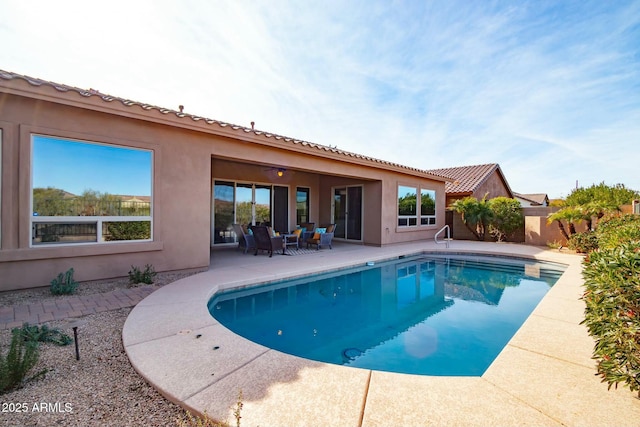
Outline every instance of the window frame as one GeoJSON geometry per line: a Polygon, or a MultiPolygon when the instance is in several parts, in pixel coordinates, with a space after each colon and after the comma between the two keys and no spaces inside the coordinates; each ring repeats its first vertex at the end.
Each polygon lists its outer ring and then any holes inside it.
{"type": "Polygon", "coordinates": [[[405,228],[406,227],[413,227],[417,226],[418,222],[419,212],[418,208],[419,206],[418,193],[419,187],[401,184],[397,184],[397,204],[396,208],[397,218],[397,227],[405,228]],[[414,192],[416,198],[414,207],[415,213],[408,215],[401,215],[400,210],[400,199],[406,197],[401,195],[401,187],[405,195],[409,193],[405,190],[411,190],[414,192]]]}
{"type": "Polygon", "coordinates": [[[401,230],[412,229],[422,227],[434,227],[437,223],[437,192],[435,189],[425,186],[397,183],[397,199],[396,212],[397,216],[396,227],[401,230]],[[415,214],[409,215],[400,215],[400,205],[401,191],[407,194],[407,189],[415,191],[416,201],[415,210],[415,214]],[[433,214],[422,214],[422,201],[423,195],[428,192],[432,193],[434,202],[434,209],[433,214]]]}
{"type": "Polygon", "coordinates": [[[425,188],[420,187],[420,226],[435,226],[437,221],[437,196],[436,198],[437,193],[436,190],[425,188]],[[424,192],[429,192],[433,194],[433,198],[434,204],[433,214],[425,214],[421,211],[423,206],[422,201],[424,192]]]}
{"type": "Polygon", "coordinates": [[[310,222],[310,187],[301,187],[297,186],[296,189],[296,226],[298,226],[302,223],[306,223],[310,222]],[[306,215],[307,217],[305,221],[301,221],[301,215],[299,214],[298,203],[298,193],[306,193],[305,207],[306,211],[306,215]]]}
{"type": "Polygon", "coordinates": [[[39,132],[29,132],[29,139],[30,152],[29,193],[29,248],[35,248],[96,245],[104,245],[128,243],[146,243],[154,241],[154,207],[154,187],[153,183],[155,154],[153,149],[128,146],[113,143],[109,143],[39,132]],[[83,144],[109,147],[146,152],[150,155],[149,162],[150,178],[149,215],[82,215],[74,216],[38,215],[34,214],[34,188],[33,184],[34,170],[34,138],[38,136],[58,140],[83,144]],[[36,224],[65,225],[74,225],[85,224],[94,225],[96,229],[95,240],[73,242],[68,241],[36,242],[36,224]],[[105,240],[104,225],[111,222],[149,222],[149,239],[114,240],[105,240]]]}

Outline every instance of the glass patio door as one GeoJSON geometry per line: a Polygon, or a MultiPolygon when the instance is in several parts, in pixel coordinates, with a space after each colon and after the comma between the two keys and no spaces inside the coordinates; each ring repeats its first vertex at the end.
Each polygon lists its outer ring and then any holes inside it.
{"type": "Polygon", "coordinates": [[[254,185],[253,204],[254,209],[253,214],[253,225],[263,224],[267,224],[271,225],[272,187],[265,185],[254,185]]]}
{"type": "Polygon", "coordinates": [[[236,219],[234,219],[235,209],[234,203],[235,197],[235,185],[233,182],[215,181],[213,194],[213,224],[211,232],[211,244],[233,243],[235,240],[235,235],[232,231],[232,225],[236,219]]]}
{"type": "Polygon", "coordinates": [[[349,186],[351,187],[333,188],[333,201],[332,205],[333,217],[333,221],[336,225],[335,238],[358,241],[362,240],[362,186],[349,186]]]}
{"type": "Polygon", "coordinates": [[[236,243],[235,234],[232,230],[232,223],[244,225],[270,224],[278,231],[286,232],[288,228],[288,187],[274,186],[266,184],[241,183],[221,181],[215,181],[213,193],[213,215],[212,244],[236,243]]]}
{"type": "Polygon", "coordinates": [[[344,238],[346,235],[346,188],[335,188],[333,196],[333,221],[336,225],[334,236],[336,238],[344,238]]]}
{"type": "Polygon", "coordinates": [[[235,223],[243,225],[255,225],[254,220],[254,203],[253,184],[245,184],[237,183],[235,191],[235,223]]]}

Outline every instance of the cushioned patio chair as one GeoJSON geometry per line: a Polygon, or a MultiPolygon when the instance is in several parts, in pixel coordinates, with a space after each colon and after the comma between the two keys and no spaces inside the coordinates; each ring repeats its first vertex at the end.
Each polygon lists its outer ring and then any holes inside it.
{"type": "Polygon", "coordinates": [[[313,236],[315,228],[315,223],[313,222],[309,222],[307,223],[302,223],[298,226],[303,230],[301,233],[300,241],[303,242],[313,236]]]}
{"type": "Polygon", "coordinates": [[[306,238],[307,248],[312,245],[315,245],[318,251],[322,246],[329,246],[330,249],[332,249],[332,239],[334,236],[335,224],[330,224],[325,227],[321,227],[315,230],[314,234],[310,238],[306,238]],[[323,232],[322,230],[326,230],[323,232]]]}
{"type": "Polygon", "coordinates": [[[254,237],[245,231],[244,227],[239,224],[232,224],[233,229],[237,237],[238,241],[238,249],[243,249],[245,254],[246,254],[249,249],[255,249],[256,246],[254,237]]]}
{"type": "Polygon", "coordinates": [[[301,247],[301,243],[306,241],[306,239],[312,236],[314,232],[315,223],[301,223],[296,230],[292,230],[287,238],[287,243],[292,245],[295,241],[296,247],[301,247]]]}
{"type": "Polygon", "coordinates": [[[259,250],[264,250],[268,252],[270,257],[272,256],[274,251],[281,250],[283,255],[285,254],[284,243],[283,236],[277,236],[273,237],[271,234],[270,227],[262,226],[252,226],[251,228],[255,242],[255,251],[254,255],[257,255],[259,250]]]}

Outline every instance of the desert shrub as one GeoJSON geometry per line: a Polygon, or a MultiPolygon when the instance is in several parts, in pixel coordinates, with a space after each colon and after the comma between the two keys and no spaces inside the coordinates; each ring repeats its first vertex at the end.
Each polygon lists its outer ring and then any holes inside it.
{"type": "MultiPolygon", "coordinates": [[[[206,411],[202,417],[193,415],[193,414],[187,411],[180,418],[175,420],[178,427],[230,427],[226,422],[218,422],[208,417],[206,411]]],[[[235,405],[230,409],[233,409],[234,418],[236,419],[236,427],[240,427],[242,418],[241,414],[243,406],[243,398],[242,391],[240,391],[235,405]]]]}
{"type": "Polygon", "coordinates": [[[584,323],[596,341],[593,357],[597,362],[597,370],[603,381],[608,383],[609,387],[623,383],[633,391],[637,391],[640,397],[640,240],[622,244],[612,248],[605,248],[590,253],[585,260],[583,273],[586,289],[583,298],[586,304],[584,323]]]}
{"type": "Polygon", "coordinates": [[[64,346],[70,344],[72,340],[71,337],[62,332],[56,328],[50,328],[46,325],[39,326],[37,325],[29,325],[28,323],[24,323],[22,328],[13,328],[12,333],[21,336],[25,341],[37,343],[44,342],[52,343],[60,346],[64,346]]]}
{"type": "Polygon", "coordinates": [[[585,232],[578,233],[571,235],[567,243],[567,247],[580,253],[588,253],[598,248],[598,238],[597,234],[591,231],[587,231],[585,232]]]}
{"type": "Polygon", "coordinates": [[[52,294],[57,295],[64,295],[73,294],[77,288],[79,284],[73,279],[74,271],[75,269],[71,268],[64,273],[60,273],[56,278],[51,281],[50,288],[52,294]]]}
{"type": "Polygon", "coordinates": [[[562,249],[563,245],[562,243],[556,240],[555,240],[551,242],[547,242],[547,247],[549,247],[551,249],[562,249]]]}
{"type": "Polygon", "coordinates": [[[36,364],[39,358],[38,345],[36,342],[25,340],[20,333],[14,331],[8,351],[6,355],[0,351],[0,394],[5,393],[21,385],[26,379],[29,372],[36,364]]]}
{"type": "Polygon", "coordinates": [[[129,278],[129,283],[132,284],[144,283],[145,284],[152,284],[157,273],[155,271],[152,265],[147,264],[143,270],[136,266],[132,266],[132,269],[128,272],[129,278]]]}
{"type": "Polygon", "coordinates": [[[225,423],[221,423],[211,419],[205,413],[204,416],[196,416],[189,412],[185,412],[180,418],[176,419],[176,426],[181,427],[230,427],[225,423]]]}

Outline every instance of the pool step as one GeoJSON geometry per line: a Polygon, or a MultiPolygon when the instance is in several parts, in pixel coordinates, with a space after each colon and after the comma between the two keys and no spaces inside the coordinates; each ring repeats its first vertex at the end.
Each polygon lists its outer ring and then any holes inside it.
{"type": "Polygon", "coordinates": [[[522,274],[526,276],[532,274],[527,274],[527,265],[531,266],[535,272],[535,277],[553,279],[557,279],[565,272],[559,266],[540,263],[528,263],[525,265],[520,262],[514,262],[505,258],[496,258],[496,260],[480,259],[473,257],[460,259],[459,255],[454,258],[444,256],[427,256],[422,259],[428,260],[432,260],[445,263],[448,268],[470,268],[488,271],[496,271],[508,273],[522,274]],[[535,267],[540,264],[539,268],[535,267]]]}

